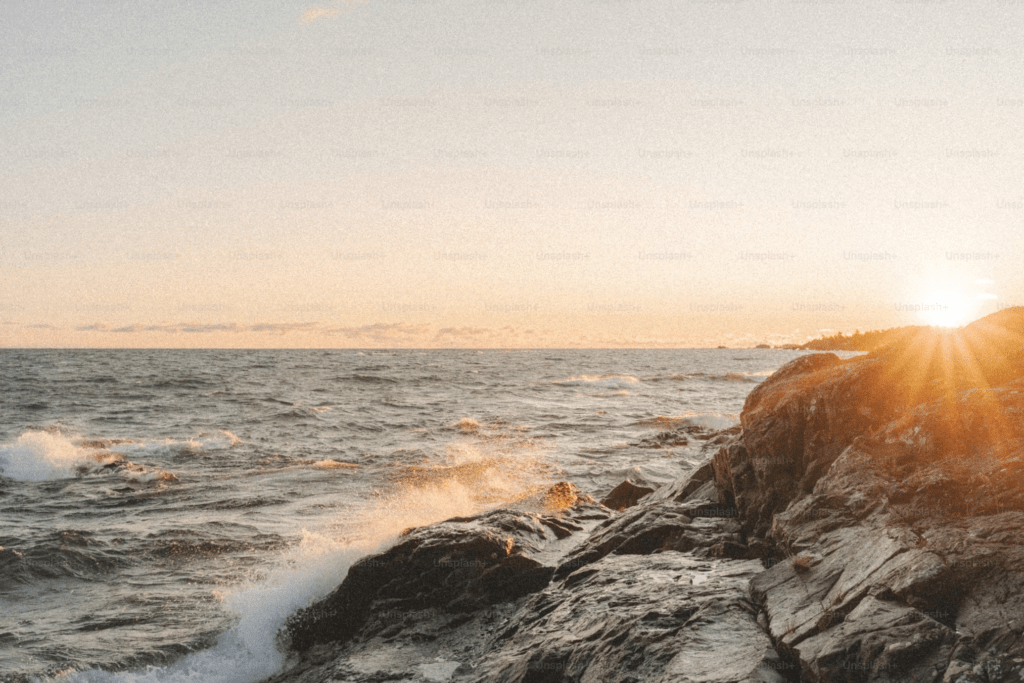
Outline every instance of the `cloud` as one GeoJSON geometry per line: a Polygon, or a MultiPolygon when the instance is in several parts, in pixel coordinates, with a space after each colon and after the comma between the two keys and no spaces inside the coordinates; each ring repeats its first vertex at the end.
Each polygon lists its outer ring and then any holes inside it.
{"type": "Polygon", "coordinates": [[[253,325],[248,328],[248,331],[255,332],[271,332],[279,334],[300,331],[316,331],[320,327],[319,323],[311,323],[262,323],[253,325]]]}
{"type": "Polygon", "coordinates": [[[324,330],[327,334],[339,335],[351,340],[370,341],[377,343],[386,342],[407,343],[416,337],[420,337],[428,333],[431,326],[426,323],[418,324],[396,323],[375,323],[356,327],[331,327],[324,330]]]}
{"type": "Polygon", "coordinates": [[[442,337],[477,337],[481,335],[489,335],[493,336],[495,332],[488,328],[474,327],[447,327],[438,330],[435,336],[439,338],[442,337]]]}
{"type": "Polygon", "coordinates": [[[305,11],[302,16],[302,22],[308,24],[324,18],[334,16],[340,13],[340,10],[336,8],[314,8],[305,11]]]}
{"type": "Polygon", "coordinates": [[[367,4],[368,0],[341,0],[332,7],[319,7],[307,9],[302,15],[301,19],[303,24],[309,24],[322,19],[333,17],[362,5],[367,4]]]}
{"type": "MultiPolygon", "coordinates": [[[[182,335],[192,339],[208,337],[211,343],[223,343],[211,335],[231,334],[242,341],[274,338],[273,344],[296,342],[322,344],[326,346],[380,348],[676,348],[690,346],[695,340],[672,337],[574,332],[569,334],[550,329],[524,328],[506,325],[500,327],[460,326],[435,327],[432,323],[380,322],[354,326],[321,321],[317,322],[264,322],[243,324],[230,322],[123,323],[116,325],[95,323],[66,328],[40,324],[35,325],[19,324],[23,329],[36,328],[82,332],[116,334],[135,343],[152,343],[141,341],[147,339],[155,341],[149,334],[182,335]],[[287,335],[300,335],[288,340],[287,335]]],[[[756,336],[750,333],[743,335],[731,334],[730,344],[750,346],[766,338],[775,343],[802,341],[794,335],[774,334],[756,336]]],[[[713,346],[724,342],[718,338],[703,341],[713,346]]]]}

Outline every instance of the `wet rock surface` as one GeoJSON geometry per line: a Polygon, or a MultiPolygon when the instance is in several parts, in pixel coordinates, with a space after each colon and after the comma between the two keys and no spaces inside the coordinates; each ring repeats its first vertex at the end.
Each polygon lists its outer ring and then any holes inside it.
{"type": "Polygon", "coordinates": [[[523,607],[518,618],[492,641],[492,650],[472,680],[511,683],[534,681],[784,681],[781,672],[787,670],[764,630],[757,622],[757,610],[747,597],[749,579],[764,569],[758,561],[708,561],[680,552],[663,552],[650,555],[610,555],[578,570],[531,598],[523,607]]]}
{"type": "Polygon", "coordinates": [[[292,618],[285,640],[294,652],[290,668],[274,682],[427,680],[523,682],[764,681],[993,683],[1024,680],[1024,309],[1009,309],[954,333],[920,332],[882,351],[844,361],[832,354],[804,355],[751,391],[742,415],[742,429],[707,438],[709,460],[688,476],[643,495],[629,489],[621,512],[599,505],[564,482],[525,507],[414,529],[387,551],[356,564],[336,593],[292,618]]]}
{"type": "Polygon", "coordinates": [[[342,643],[358,635],[374,635],[379,611],[392,614],[434,609],[453,614],[469,612],[497,603],[508,602],[545,588],[555,571],[537,558],[563,539],[608,516],[609,512],[588,499],[580,499],[573,485],[563,482],[551,488],[543,499],[549,508],[567,506],[561,513],[545,514],[508,510],[499,510],[472,518],[454,518],[441,523],[408,531],[395,546],[380,554],[364,558],[352,566],[342,584],[330,596],[293,616],[286,625],[289,647],[302,652],[319,643],[342,643]]]}
{"type": "Polygon", "coordinates": [[[682,481],[666,487],[659,498],[648,495],[628,511],[617,513],[561,483],[537,501],[572,500],[572,506],[544,513],[508,509],[413,530],[389,550],[356,563],[335,593],[292,617],[283,638],[294,657],[289,669],[272,680],[278,682],[418,680],[540,682],[549,681],[784,681],[796,666],[780,660],[749,596],[749,579],[764,570],[761,561],[735,558],[748,556],[734,511],[716,502],[709,462],[682,481]]]}
{"type": "Polygon", "coordinates": [[[830,354],[800,358],[752,392],[743,414],[744,436],[715,456],[716,481],[722,496],[735,502],[742,528],[763,539],[772,552],[770,569],[752,580],[752,598],[764,608],[772,638],[783,655],[800,662],[803,677],[813,681],[1024,681],[1024,390],[1020,332],[994,323],[1021,324],[1020,315],[996,315],[957,333],[917,339],[910,345],[842,362],[830,354]]]}
{"type": "Polygon", "coordinates": [[[649,494],[654,492],[655,488],[627,480],[614,488],[601,502],[601,504],[613,510],[621,511],[629,507],[633,507],[638,503],[640,499],[649,494]]]}

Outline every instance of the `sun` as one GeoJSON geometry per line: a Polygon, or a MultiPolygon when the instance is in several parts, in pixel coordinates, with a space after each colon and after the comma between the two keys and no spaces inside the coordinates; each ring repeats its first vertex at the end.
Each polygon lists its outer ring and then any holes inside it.
{"type": "Polygon", "coordinates": [[[965,296],[947,291],[936,291],[925,297],[920,309],[920,315],[926,325],[951,328],[964,326],[974,318],[974,312],[969,299],[965,296]]]}

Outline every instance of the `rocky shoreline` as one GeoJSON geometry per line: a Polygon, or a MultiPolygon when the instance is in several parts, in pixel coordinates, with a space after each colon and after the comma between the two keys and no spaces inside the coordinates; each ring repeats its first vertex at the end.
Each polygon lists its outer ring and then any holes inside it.
{"type": "Polygon", "coordinates": [[[955,332],[922,334],[900,345],[845,361],[830,353],[804,356],[786,365],[749,394],[738,430],[703,436],[713,456],[689,476],[652,492],[640,483],[625,484],[600,504],[565,481],[516,507],[411,530],[386,552],[360,560],[333,594],[293,616],[281,634],[281,646],[291,653],[288,668],[267,682],[490,681],[511,683],[685,681],[932,681],[975,683],[1024,680],[1024,309],[1010,308],[955,332]]]}

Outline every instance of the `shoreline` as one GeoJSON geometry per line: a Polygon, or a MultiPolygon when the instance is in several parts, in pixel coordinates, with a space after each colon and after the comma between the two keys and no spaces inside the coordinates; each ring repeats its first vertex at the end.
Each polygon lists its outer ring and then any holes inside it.
{"type": "Polygon", "coordinates": [[[1024,413],[1024,309],[992,315],[957,333],[965,354],[936,365],[921,344],[940,346],[949,335],[917,336],[906,344],[846,360],[830,353],[805,355],[787,364],[750,392],[735,433],[712,435],[714,455],[688,476],[638,497],[636,504],[615,512],[566,482],[555,485],[539,509],[501,510],[412,530],[387,552],[358,562],[332,596],[292,616],[280,642],[291,649],[289,668],[266,683],[404,680],[533,682],[598,680],[787,681],[1010,681],[1024,676],[1024,427],[1015,416],[1024,413]]]}

